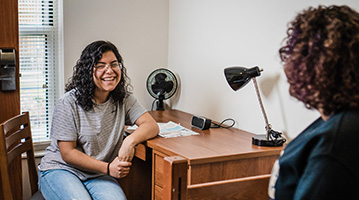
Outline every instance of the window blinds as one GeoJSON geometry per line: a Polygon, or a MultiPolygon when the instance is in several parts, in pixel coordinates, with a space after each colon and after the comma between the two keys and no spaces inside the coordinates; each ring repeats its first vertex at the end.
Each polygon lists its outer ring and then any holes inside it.
{"type": "Polygon", "coordinates": [[[20,93],[21,111],[29,111],[30,115],[31,127],[34,142],[49,141],[49,132],[51,124],[51,119],[56,97],[56,89],[55,84],[57,79],[56,75],[57,61],[58,38],[57,1],[41,0],[18,0],[19,12],[19,46],[20,50],[19,54],[20,60],[20,93]]]}

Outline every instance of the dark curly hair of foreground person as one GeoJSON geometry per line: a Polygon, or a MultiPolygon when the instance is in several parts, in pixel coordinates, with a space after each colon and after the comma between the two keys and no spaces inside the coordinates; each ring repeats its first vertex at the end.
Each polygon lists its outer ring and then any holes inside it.
{"type": "Polygon", "coordinates": [[[121,79],[119,83],[115,89],[109,93],[111,98],[116,102],[123,103],[124,99],[130,94],[130,90],[132,87],[130,84],[130,80],[127,74],[127,70],[124,66],[123,60],[117,49],[115,45],[110,42],[106,41],[95,41],[87,46],[82,52],[80,58],[77,62],[73,69],[73,76],[71,77],[66,85],[65,90],[68,91],[74,88],[76,89],[76,97],[78,104],[82,106],[82,108],[88,111],[92,109],[94,104],[92,100],[94,94],[94,90],[96,87],[93,80],[94,67],[96,63],[100,60],[102,56],[105,52],[112,51],[115,55],[118,61],[122,64],[121,75],[121,79]]]}
{"type": "Polygon", "coordinates": [[[359,107],[359,14],[347,6],[320,6],[316,8],[311,7],[300,14],[290,23],[287,32],[287,36],[284,40],[285,45],[281,47],[279,51],[280,57],[284,65],[284,70],[290,85],[289,91],[291,95],[304,103],[310,109],[314,108],[322,111],[325,115],[329,115],[342,108],[355,108],[359,107]]]}

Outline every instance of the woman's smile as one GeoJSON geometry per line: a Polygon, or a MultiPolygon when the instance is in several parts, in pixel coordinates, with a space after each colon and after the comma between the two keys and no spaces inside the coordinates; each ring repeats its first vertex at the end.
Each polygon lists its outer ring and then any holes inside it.
{"type": "Polygon", "coordinates": [[[94,97],[98,102],[103,102],[103,98],[104,99],[106,100],[110,92],[114,90],[120,81],[121,79],[121,70],[119,62],[116,57],[114,53],[112,51],[108,51],[108,52],[103,53],[102,57],[96,64],[94,68],[93,77],[94,82],[96,86],[95,90],[94,97]]]}

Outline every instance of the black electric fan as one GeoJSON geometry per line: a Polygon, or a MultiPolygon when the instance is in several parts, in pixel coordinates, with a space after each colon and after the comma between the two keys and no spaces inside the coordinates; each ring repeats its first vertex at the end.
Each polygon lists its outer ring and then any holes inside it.
{"type": "Polygon", "coordinates": [[[156,110],[164,110],[164,105],[163,101],[173,96],[177,90],[178,84],[176,77],[173,72],[172,72],[168,69],[164,68],[160,68],[155,70],[151,73],[147,79],[147,90],[152,97],[155,98],[156,106],[156,110]]]}

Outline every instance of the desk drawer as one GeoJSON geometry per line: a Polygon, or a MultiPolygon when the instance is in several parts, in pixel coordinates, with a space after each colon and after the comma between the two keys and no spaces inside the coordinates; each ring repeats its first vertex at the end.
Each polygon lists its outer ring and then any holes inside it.
{"type": "Polygon", "coordinates": [[[158,186],[159,185],[155,185],[154,191],[155,189],[154,194],[154,199],[157,200],[162,200],[163,198],[163,188],[158,186]]]}
{"type": "Polygon", "coordinates": [[[153,191],[152,198],[156,200],[161,200],[163,195],[162,196],[163,187],[164,183],[163,185],[164,179],[163,180],[164,170],[164,157],[167,157],[168,155],[162,153],[154,150],[153,153],[153,167],[152,165],[153,174],[152,193],[153,191]]]}
{"type": "Polygon", "coordinates": [[[210,163],[200,164],[190,166],[190,174],[188,177],[189,181],[189,185],[209,182],[225,180],[247,177],[266,174],[270,174],[274,163],[278,157],[278,154],[273,156],[269,156],[249,158],[236,160],[227,161],[210,163]]]}
{"type": "MultiPolygon", "coordinates": [[[[236,160],[209,163],[192,165],[189,166],[188,181],[189,185],[209,182],[225,180],[247,177],[266,174],[270,174],[274,163],[278,159],[278,155],[272,155],[274,156],[269,156],[249,158],[236,160]]],[[[154,171],[154,181],[156,186],[163,187],[163,173],[164,157],[167,155],[154,154],[154,164],[155,162],[154,171]]]]}
{"type": "Polygon", "coordinates": [[[154,161],[155,165],[154,167],[155,173],[154,182],[155,180],[155,185],[156,185],[162,188],[163,186],[163,171],[164,161],[164,157],[161,156],[157,154],[154,155],[154,161]]]}

